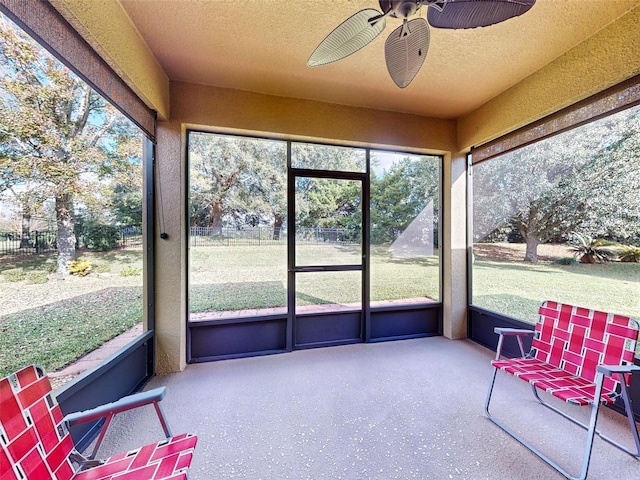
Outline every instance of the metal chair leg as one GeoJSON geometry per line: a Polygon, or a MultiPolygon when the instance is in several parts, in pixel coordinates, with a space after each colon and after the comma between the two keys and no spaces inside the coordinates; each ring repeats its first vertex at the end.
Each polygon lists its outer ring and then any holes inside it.
{"type": "MultiPolygon", "coordinates": [[[[493,377],[486,398],[484,407],[485,413],[491,421],[556,470],[570,480],[585,480],[587,476],[596,429],[597,419],[599,411],[600,402],[594,402],[590,419],[580,475],[576,477],[573,476],[566,470],[510,428],[490,414],[489,406],[492,394],[498,369],[494,367],[493,377]]],[[[600,398],[602,391],[602,378],[597,379],[596,394],[595,398],[600,398]]],[[[562,412],[564,417],[567,415],[562,412]]],[[[555,409],[555,407],[550,408],[555,409]]]]}
{"type": "MultiPolygon", "coordinates": [[[[636,448],[634,451],[596,429],[595,434],[599,436],[601,439],[626,453],[632,456],[640,458],[640,436],[635,421],[628,388],[620,373],[621,396],[625,407],[625,412],[636,448]]],[[[590,426],[581,422],[563,411],[543,400],[539,395],[535,386],[531,385],[532,390],[535,397],[539,403],[570,421],[583,429],[588,430],[590,426]]]]}

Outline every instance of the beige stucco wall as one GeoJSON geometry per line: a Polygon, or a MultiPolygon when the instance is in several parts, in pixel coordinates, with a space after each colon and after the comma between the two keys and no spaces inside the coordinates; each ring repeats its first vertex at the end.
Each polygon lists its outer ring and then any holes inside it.
{"type": "Polygon", "coordinates": [[[169,79],[133,25],[118,0],[49,0],[52,4],[86,40],[147,105],[158,112],[158,118],[165,119],[169,117],[169,79]]]}
{"type": "Polygon", "coordinates": [[[442,240],[443,246],[441,259],[442,269],[443,333],[447,338],[458,339],[467,337],[467,324],[466,320],[467,302],[467,211],[466,207],[467,197],[467,158],[464,152],[445,154],[444,159],[442,192],[443,210],[442,240]]]}
{"type": "Polygon", "coordinates": [[[458,149],[466,152],[472,146],[481,144],[519,128],[640,73],[640,7],[636,7],[627,14],[576,47],[471,113],[458,119],[458,149]]]}
{"type": "Polygon", "coordinates": [[[176,82],[171,82],[171,121],[194,125],[209,126],[214,129],[262,134],[290,138],[310,139],[364,146],[384,146],[391,145],[422,152],[442,153],[456,147],[456,127],[454,121],[437,119],[337,105],[305,100],[273,96],[235,90],[176,82]]]}
{"type": "Polygon", "coordinates": [[[180,123],[160,122],[157,129],[156,186],[155,278],[156,284],[155,296],[156,304],[156,367],[159,374],[182,370],[186,364],[186,304],[187,278],[186,251],[187,246],[185,206],[184,155],[183,142],[180,123]],[[168,233],[167,240],[160,239],[160,233],[168,233]]]}

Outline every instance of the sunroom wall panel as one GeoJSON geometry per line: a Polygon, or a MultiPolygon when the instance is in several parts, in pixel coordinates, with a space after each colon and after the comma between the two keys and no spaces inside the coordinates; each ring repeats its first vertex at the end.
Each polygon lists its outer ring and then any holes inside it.
{"type": "MultiPolygon", "coordinates": [[[[262,95],[233,90],[176,82],[171,85],[171,121],[159,121],[157,132],[158,137],[157,170],[159,174],[158,199],[162,204],[157,207],[159,227],[168,234],[168,239],[157,242],[156,289],[157,372],[162,373],[182,370],[185,366],[186,353],[185,348],[187,304],[186,297],[186,255],[188,244],[186,229],[186,128],[195,128],[220,132],[284,138],[312,140],[351,145],[402,149],[423,153],[444,154],[455,146],[455,122],[285,98],[262,95]]],[[[458,322],[464,322],[464,315],[461,307],[457,310],[458,322]]]]}

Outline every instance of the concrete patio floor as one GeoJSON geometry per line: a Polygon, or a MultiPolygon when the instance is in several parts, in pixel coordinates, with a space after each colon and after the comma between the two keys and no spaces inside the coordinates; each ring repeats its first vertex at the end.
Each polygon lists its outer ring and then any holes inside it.
{"type": "MultiPolygon", "coordinates": [[[[440,337],[297,351],[291,353],[190,365],[183,372],[154,378],[147,388],[166,385],[168,392],[162,403],[174,433],[188,431],[200,437],[190,472],[190,480],[229,479],[431,479],[510,480],[559,479],[564,478],[487,419],[482,409],[490,377],[492,352],[468,340],[453,341],[440,337]]],[[[537,403],[524,382],[500,374],[491,412],[532,440],[536,446],[577,475],[580,466],[585,432],[537,403]]],[[[116,416],[99,455],[104,456],[130,449],[162,438],[162,432],[152,406],[116,416]]],[[[639,480],[640,461],[596,438],[589,479],[639,480]]],[[[625,417],[604,408],[598,424],[631,443],[625,417]]]]}

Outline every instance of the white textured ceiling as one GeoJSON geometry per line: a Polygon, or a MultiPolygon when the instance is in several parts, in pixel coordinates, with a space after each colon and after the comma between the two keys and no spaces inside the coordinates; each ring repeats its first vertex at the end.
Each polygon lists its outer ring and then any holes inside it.
{"type": "Polygon", "coordinates": [[[384,41],[400,21],[388,18],[386,30],[370,44],[355,54],[333,64],[311,68],[306,65],[309,56],[326,35],[349,16],[364,8],[379,8],[377,0],[121,0],[123,7],[170,79],[268,94],[445,118],[455,118],[470,112],[569,50],[639,4],[640,0],[540,0],[524,15],[490,27],[468,30],[442,30],[431,28],[431,44],[425,63],[410,86],[399,90],[387,73],[384,56],[384,41]]]}

